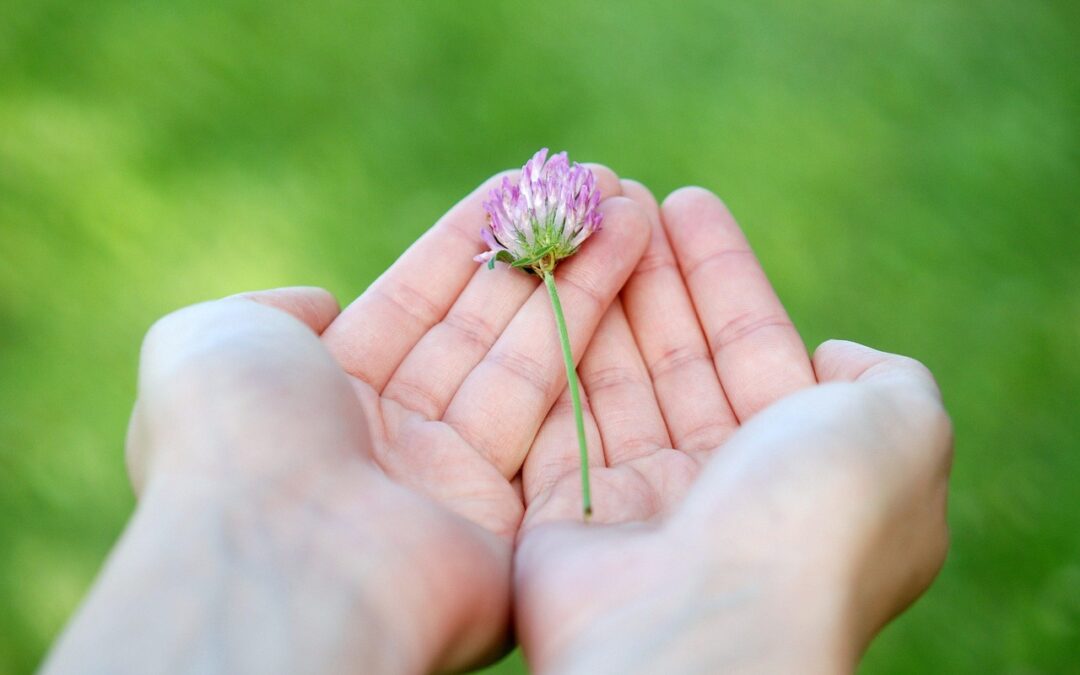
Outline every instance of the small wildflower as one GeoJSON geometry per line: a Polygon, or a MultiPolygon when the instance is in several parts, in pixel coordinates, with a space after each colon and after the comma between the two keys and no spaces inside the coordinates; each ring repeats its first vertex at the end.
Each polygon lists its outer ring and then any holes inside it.
{"type": "Polygon", "coordinates": [[[506,178],[490,194],[490,200],[483,205],[489,220],[481,235],[489,250],[475,257],[476,262],[486,262],[490,270],[498,260],[540,276],[548,290],[558,331],[575,420],[580,455],[584,520],[588,520],[592,513],[587,447],[581,400],[568,332],[553,273],[558,262],[574,254],[585,240],[600,229],[602,215],[598,209],[601,198],[595,175],[587,168],[577,163],[570,165],[565,151],[547,159],[548,149],[543,147],[526,163],[516,184],[506,178]]]}
{"type": "Polygon", "coordinates": [[[602,215],[599,211],[600,195],[595,175],[587,168],[575,162],[571,167],[566,152],[558,153],[547,160],[548,148],[537,152],[524,166],[516,184],[505,177],[500,186],[492,190],[484,208],[488,215],[488,223],[481,233],[483,240],[491,249],[475,257],[476,262],[487,262],[490,269],[497,260],[539,274],[552,271],[559,261],[572,255],[589,236],[600,229],[602,215]]]}

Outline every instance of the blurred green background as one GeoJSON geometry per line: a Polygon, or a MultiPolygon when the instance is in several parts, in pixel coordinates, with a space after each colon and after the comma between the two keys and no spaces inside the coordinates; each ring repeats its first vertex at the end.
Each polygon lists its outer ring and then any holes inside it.
{"type": "MultiPolygon", "coordinates": [[[[956,423],[957,450],[950,515],[955,546],[933,591],[877,639],[862,665],[864,673],[1080,673],[1080,129],[1080,5],[1074,1],[861,1],[709,3],[426,3],[286,2],[281,0],[111,1],[1,0],[0,28],[0,672],[32,670],[89,585],[134,505],[121,463],[140,338],[155,317],[186,304],[247,289],[294,284],[321,284],[348,302],[453,202],[495,171],[519,164],[542,144],[602,163],[650,185],[659,196],[691,182],[715,189],[739,217],[809,345],[834,335],[919,357],[937,373],[956,423]]],[[[499,672],[523,669],[515,656],[499,672]]]]}

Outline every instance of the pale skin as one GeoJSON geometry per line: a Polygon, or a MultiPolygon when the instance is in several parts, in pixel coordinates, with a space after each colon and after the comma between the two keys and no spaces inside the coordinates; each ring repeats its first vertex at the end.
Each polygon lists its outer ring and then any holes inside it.
{"type": "Polygon", "coordinates": [[[588,408],[595,516],[582,524],[577,448],[558,339],[545,290],[522,272],[476,265],[487,183],[456,206],[345,311],[323,290],[302,288],[254,293],[191,307],[162,319],[146,336],[128,445],[129,468],[140,506],[89,596],[48,659],[45,672],[424,672],[461,670],[490,660],[508,648],[511,622],[534,672],[753,672],[850,670],[873,635],[924,590],[943,561],[947,540],[944,513],[952,434],[932,379],[918,363],[849,343],[827,342],[810,358],[737,226],[718,199],[701,189],[681,189],[659,207],[643,187],[598,166],[606,228],[555,271],[588,408]]]}

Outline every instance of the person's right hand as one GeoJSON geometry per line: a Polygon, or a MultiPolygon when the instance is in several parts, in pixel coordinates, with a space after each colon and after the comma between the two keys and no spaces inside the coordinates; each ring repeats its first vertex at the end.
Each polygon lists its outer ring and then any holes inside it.
{"type": "Polygon", "coordinates": [[[850,669],[873,634],[926,588],[943,561],[947,545],[945,506],[952,431],[931,374],[917,362],[846,342],[828,341],[810,358],[741,233],[722,203],[705,190],[684,188],[667,199],[661,212],[644,187],[624,180],[623,191],[652,213],[653,233],[649,249],[616,305],[606,314],[580,365],[581,381],[588,398],[594,522],[583,525],[573,420],[565,392],[540,431],[522,472],[527,511],[515,559],[515,594],[518,636],[536,672],[834,672],[850,669]]]}

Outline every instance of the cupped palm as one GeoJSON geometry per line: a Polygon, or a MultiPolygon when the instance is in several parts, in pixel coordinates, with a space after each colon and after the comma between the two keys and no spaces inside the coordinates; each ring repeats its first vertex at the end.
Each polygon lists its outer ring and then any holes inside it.
{"type": "MultiPolygon", "coordinates": [[[[739,593],[765,586],[758,571],[783,567],[784,545],[811,570],[816,557],[845,549],[855,557],[887,561],[876,568],[911,566],[883,580],[880,605],[863,613],[872,621],[886,619],[928,584],[943,557],[944,489],[950,435],[932,378],[915,362],[846,343],[829,343],[812,360],[735,221],[719,198],[697,187],[678,190],[659,208],[645,187],[623,180],[621,188],[650,214],[652,236],[647,251],[615,304],[606,312],[579,367],[587,402],[594,519],[583,524],[572,415],[565,392],[544,423],[523,467],[523,491],[527,508],[515,558],[515,602],[519,636],[535,669],[564,671],[576,659],[597,659],[587,668],[650,672],[647,656],[663,639],[665,622],[691,621],[674,632],[710,623],[703,617],[670,616],[679,607],[694,612],[739,600],[739,593]],[[861,547],[890,527],[911,542],[930,532],[925,545],[887,558],[888,545],[860,554],[861,547]],[[619,661],[601,660],[602,645],[617,639],[630,646],[619,661]],[[868,467],[889,470],[895,481],[883,480],[868,467]],[[910,517],[906,504],[925,504],[918,517],[910,517]],[[897,455],[894,466],[875,457],[897,455]],[[873,523],[858,510],[881,515],[873,523]]],[[[818,569],[856,577],[852,569],[839,570],[840,553],[818,569]]]]}

